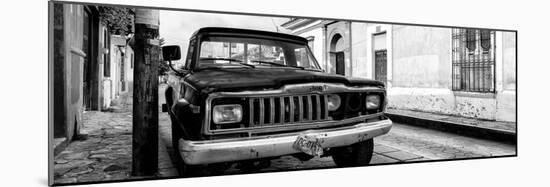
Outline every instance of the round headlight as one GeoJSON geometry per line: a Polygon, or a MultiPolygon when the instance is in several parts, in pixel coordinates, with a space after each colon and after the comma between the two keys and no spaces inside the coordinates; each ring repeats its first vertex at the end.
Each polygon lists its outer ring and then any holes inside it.
{"type": "Polygon", "coordinates": [[[366,98],[366,108],[369,109],[378,109],[380,106],[380,96],[378,95],[367,95],[366,98]]]}
{"type": "Polygon", "coordinates": [[[328,109],[330,111],[334,111],[338,109],[340,107],[341,103],[341,99],[339,95],[335,94],[329,94],[331,95],[327,95],[328,109]]]}

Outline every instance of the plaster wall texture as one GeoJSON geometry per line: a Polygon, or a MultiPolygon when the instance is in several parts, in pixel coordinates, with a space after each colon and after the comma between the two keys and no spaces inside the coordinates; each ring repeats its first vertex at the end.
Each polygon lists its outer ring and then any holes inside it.
{"type": "Polygon", "coordinates": [[[387,49],[387,92],[389,100],[388,107],[392,108],[422,111],[501,121],[515,121],[516,99],[516,32],[496,32],[496,73],[495,77],[497,82],[496,93],[475,93],[452,91],[451,59],[452,55],[451,28],[447,28],[412,26],[351,22],[341,21],[322,26],[315,22],[297,31],[301,37],[315,36],[313,53],[327,73],[335,73],[335,65],[330,55],[332,40],[335,34],[339,34],[343,37],[337,48],[345,52],[346,70],[346,76],[374,79],[374,50],[382,48],[387,49]],[[327,28],[324,34],[323,26],[327,28]]]}
{"type": "Polygon", "coordinates": [[[133,89],[133,71],[134,71],[132,63],[133,63],[134,52],[133,51],[131,47],[127,46],[126,48],[125,61],[125,71],[124,71],[126,82],[127,91],[132,91],[133,89]]]}
{"type": "Polygon", "coordinates": [[[515,33],[502,33],[502,38],[497,37],[497,44],[502,43],[496,49],[497,56],[503,56],[497,59],[496,75],[502,77],[497,79],[498,84],[496,93],[475,93],[452,91],[451,86],[451,40],[451,30],[447,28],[435,28],[411,26],[393,26],[393,41],[392,84],[388,88],[388,108],[404,109],[470,117],[491,120],[515,122],[516,105],[515,74],[516,69],[515,62],[515,33]]]}
{"type": "Polygon", "coordinates": [[[502,32],[503,38],[502,55],[503,53],[503,68],[502,66],[504,80],[503,78],[503,89],[506,90],[515,90],[516,84],[516,48],[516,33],[512,32],[502,32]]]}
{"type": "Polygon", "coordinates": [[[459,94],[455,93],[449,89],[441,88],[405,88],[393,87],[388,89],[388,108],[401,109],[429,112],[444,114],[461,116],[484,119],[490,120],[509,121],[514,121],[500,118],[497,118],[497,100],[492,96],[465,93],[463,94],[459,94]]]}
{"type": "Polygon", "coordinates": [[[517,97],[516,92],[515,90],[504,90],[506,91],[499,92],[497,95],[497,101],[496,105],[497,109],[496,118],[497,120],[506,121],[516,121],[516,95],[517,97]]]}
{"type": "MultiPolygon", "coordinates": [[[[516,33],[512,32],[502,32],[502,71],[503,83],[502,90],[497,90],[497,109],[496,118],[505,121],[516,121],[516,108],[517,110],[516,101],[516,81],[517,83],[516,74],[517,69],[516,62],[516,33]]],[[[498,49],[497,47],[497,52],[499,52],[498,49]]]]}
{"type": "Polygon", "coordinates": [[[451,54],[450,29],[446,28],[423,27],[415,26],[393,26],[393,41],[392,45],[393,55],[393,86],[398,87],[443,88],[450,88],[450,83],[451,76],[450,71],[451,67],[450,56],[451,54]]]}
{"type": "Polygon", "coordinates": [[[367,29],[368,23],[363,23],[351,22],[351,31],[353,39],[352,40],[352,67],[353,65],[352,73],[354,77],[368,78],[372,78],[372,73],[369,72],[370,68],[368,60],[369,55],[368,50],[368,46],[370,41],[368,38],[367,29]]]}
{"type": "Polygon", "coordinates": [[[112,96],[112,81],[109,79],[104,79],[102,84],[103,90],[102,88],[103,94],[103,102],[102,109],[106,109],[111,106],[110,105],[112,100],[111,94],[112,96]]]}

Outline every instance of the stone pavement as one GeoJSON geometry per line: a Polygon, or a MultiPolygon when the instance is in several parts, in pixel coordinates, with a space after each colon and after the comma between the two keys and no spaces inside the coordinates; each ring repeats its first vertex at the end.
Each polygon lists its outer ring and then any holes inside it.
{"type": "Polygon", "coordinates": [[[441,160],[467,158],[494,157],[495,156],[511,156],[516,155],[516,145],[502,142],[470,137],[452,133],[398,123],[394,123],[390,132],[386,135],[375,138],[375,142],[407,152],[413,153],[423,157],[429,160],[441,160]]]}
{"type": "Polygon", "coordinates": [[[507,142],[516,143],[516,132],[517,124],[514,122],[507,122],[486,120],[457,116],[447,115],[425,112],[407,110],[393,109],[386,109],[386,115],[395,122],[424,127],[460,134],[468,136],[500,141],[507,142]]]}
{"type": "MultiPolygon", "coordinates": [[[[113,107],[106,112],[88,111],[84,114],[84,122],[81,129],[85,139],[71,142],[66,149],[55,157],[54,172],[54,182],[58,184],[80,182],[142,179],[130,176],[131,168],[131,148],[132,132],[131,95],[127,95],[118,100],[113,107]]],[[[476,158],[480,157],[516,155],[515,145],[471,137],[398,123],[394,123],[394,125],[389,133],[374,139],[375,145],[371,165],[422,161],[429,160],[442,160],[462,158],[476,158]]],[[[176,177],[178,174],[173,165],[175,152],[171,144],[170,120],[167,113],[159,113],[159,172],[157,176],[152,176],[147,178],[168,177],[176,177]]],[[[271,161],[271,166],[258,172],[283,171],[319,168],[332,168],[336,167],[331,157],[315,158],[308,161],[301,161],[291,156],[285,156],[271,161]]],[[[233,166],[222,174],[243,174],[244,172],[233,166]]],[[[162,84],[159,88],[159,107],[164,101],[163,91],[166,85],[162,84]]]]}
{"type": "Polygon", "coordinates": [[[83,139],[71,142],[61,153],[55,156],[54,161],[54,183],[59,184],[81,182],[92,182],[118,180],[167,177],[177,176],[177,172],[173,167],[167,153],[164,145],[159,140],[159,172],[157,176],[145,177],[130,177],[132,164],[132,104],[131,106],[132,99],[131,95],[123,95],[121,98],[114,102],[115,106],[104,112],[98,111],[86,111],[83,115],[83,124],[81,128],[81,133],[84,134],[83,139]]]}

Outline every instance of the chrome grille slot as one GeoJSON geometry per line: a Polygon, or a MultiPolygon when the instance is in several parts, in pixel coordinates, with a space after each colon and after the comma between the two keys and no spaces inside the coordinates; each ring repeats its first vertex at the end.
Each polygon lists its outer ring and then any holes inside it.
{"type": "Polygon", "coordinates": [[[297,96],[295,96],[294,98],[293,96],[294,108],[294,120],[295,122],[299,122],[302,121],[303,117],[303,106],[301,102],[302,101],[301,97],[297,96]]]}
{"type": "Polygon", "coordinates": [[[289,110],[290,112],[289,113],[290,123],[293,123],[295,121],[296,105],[297,102],[295,102],[295,97],[289,97],[289,105],[290,103],[289,110]]]}
{"type": "Polygon", "coordinates": [[[249,108],[248,115],[248,122],[250,127],[290,124],[295,123],[310,122],[328,120],[327,102],[326,95],[311,94],[309,95],[273,97],[266,97],[260,98],[254,97],[248,98],[248,104],[249,108]]]}
{"type": "Polygon", "coordinates": [[[323,115],[323,119],[327,119],[328,117],[328,108],[327,95],[322,95],[321,98],[321,108],[320,106],[321,111],[321,115],[323,115]]]}

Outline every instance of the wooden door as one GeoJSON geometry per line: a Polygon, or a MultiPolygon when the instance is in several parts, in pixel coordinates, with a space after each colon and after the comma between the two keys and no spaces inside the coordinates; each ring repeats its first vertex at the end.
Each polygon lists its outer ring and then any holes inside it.
{"type": "Polygon", "coordinates": [[[88,111],[91,107],[91,101],[90,90],[91,82],[90,78],[92,65],[91,64],[92,50],[91,33],[91,20],[90,13],[85,9],[83,16],[83,38],[82,49],[85,54],[83,66],[83,85],[82,83],[83,89],[83,108],[88,111]]]}
{"type": "Polygon", "coordinates": [[[376,51],[375,52],[375,77],[374,75],[376,81],[377,80],[384,82],[385,84],[387,80],[387,50],[378,50],[376,51]]]}
{"type": "Polygon", "coordinates": [[[341,52],[337,52],[335,53],[336,59],[336,74],[343,75],[345,75],[345,54],[342,50],[341,52]]]}

